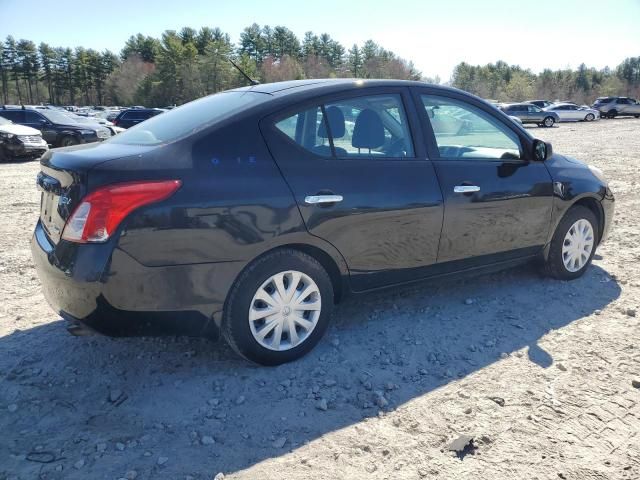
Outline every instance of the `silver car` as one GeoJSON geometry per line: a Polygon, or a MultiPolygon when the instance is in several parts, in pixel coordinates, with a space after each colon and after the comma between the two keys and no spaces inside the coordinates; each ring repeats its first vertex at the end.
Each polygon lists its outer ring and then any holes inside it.
{"type": "Polygon", "coordinates": [[[573,103],[558,103],[544,109],[547,112],[553,112],[557,114],[560,122],[581,121],[592,121],[600,119],[600,112],[596,109],[581,107],[573,103]]]}
{"type": "Polygon", "coordinates": [[[634,99],[626,97],[598,97],[592,106],[592,108],[596,109],[601,113],[602,117],[610,118],[614,118],[617,116],[624,115],[635,116],[636,118],[640,118],[640,102],[634,99]]]}

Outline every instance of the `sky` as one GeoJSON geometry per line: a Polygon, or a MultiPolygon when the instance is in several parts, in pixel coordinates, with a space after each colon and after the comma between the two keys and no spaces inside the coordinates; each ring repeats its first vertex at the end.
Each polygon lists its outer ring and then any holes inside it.
{"type": "Polygon", "coordinates": [[[346,47],[372,39],[385,48],[414,63],[424,76],[439,76],[444,81],[448,80],[455,65],[462,61],[476,65],[502,60],[538,72],[545,68],[575,68],[582,63],[599,68],[606,66],[614,67],[628,56],[640,56],[640,0],[394,0],[261,1],[257,0],[110,0],[106,1],[56,0],[0,0],[0,39],[10,35],[56,46],[108,49],[118,53],[129,36],[138,33],[159,37],[164,30],[188,26],[198,29],[203,26],[220,27],[237,43],[242,29],[252,23],[287,26],[302,39],[305,32],[328,33],[346,47]]]}

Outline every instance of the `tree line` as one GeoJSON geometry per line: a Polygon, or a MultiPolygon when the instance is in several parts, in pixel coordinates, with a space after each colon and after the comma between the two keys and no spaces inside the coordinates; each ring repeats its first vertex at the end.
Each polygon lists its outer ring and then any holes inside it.
{"type": "Polygon", "coordinates": [[[529,70],[500,61],[482,66],[475,66],[462,62],[455,67],[451,81],[452,85],[485,98],[501,101],[520,101],[534,99],[567,100],[579,103],[591,103],[597,96],[621,96],[640,97],[640,56],[626,59],[614,69],[607,68],[597,69],[588,67],[583,63],[576,70],[568,69],[554,70],[546,69],[536,75],[529,70]]]}
{"type": "MultiPolygon", "coordinates": [[[[413,64],[370,40],[347,49],[328,34],[305,33],[301,40],[289,29],[283,26],[261,26],[255,23],[243,29],[237,43],[232,42],[230,35],[217,28],[167,30],[158,38],[138,34],[130,37],[119,54],[82,48],[55,47],[9,36],[0,43],[0,99],[4,104],[129,105],[164,106],[183,103],[208,94],[247,84],[246,79],[229,63],[230,58],[252,78],[264,83],[292,79],[338,77],[412,79],[440,83],[439,77],[432,79],[423,77],[413,64]]],[[[501,61],[483,66],[476,66],[463,62],[455,67],[449,84],[483,97],[503,101],[517,101],[534,98],[569,100],[586,103],[601,95],[619,95],[640,96],[640,57],[631,57],[613,69],[595,69],[582,64],[577,69],[545,70],[538,74],[501,61]]]]}
{"type": "Polygon", "coordinates": [[[52,47],[43,42],[38,47],[30,40],[17,40],[10,36],[0,43],[0,63],[1,99],[4,104],[34,104],[38,103],[100,105],[132,105],[163,106],[183,103],[208,94],[247,84],[247,80],[229,63],[230,58],[252,78],[262,82],[309,78],[338,77],[420,79],[421,75],[412,64],[371,40],[347,49],[329,35],[307,32],[301,40],[289,29],[283,26],[261,26],[254,23],[243,30],[237,44],[232,43],[230,35],[217,28],[202,27],[199,31],[187,26],[178,31],[167,30],[158,38],[137,34],[128,39],[119,55],[107,51],[99,52],[92,49],[52,47]]]}

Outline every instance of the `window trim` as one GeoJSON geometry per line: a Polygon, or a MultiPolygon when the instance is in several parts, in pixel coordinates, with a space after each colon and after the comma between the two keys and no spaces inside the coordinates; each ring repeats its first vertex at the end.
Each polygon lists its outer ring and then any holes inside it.
{"type": "MultiPolygon", "coordinates": [[[[424,135],[421,126],[419,114],[415,109],[411,92],[409,87],[376,87],[363,88],[356,91],[350,88],[339,92],[317,96],[309,99],[290,104],[283,108],[271,113],[260,119],[259,123],[264,131],[278,136],[318,160],[331,161],[391,161],[396,163],[401,162],[429,161],[429,153],[425,146],[424,135]],[[323,116],[328,133],[330,130],[324,110],[325,105],[335,102],[361,97],[380,96],[384,95],[397,95],[404,110],[407,127],[413,149],[413,155],[404,157],[387,157],[365,156],[358,157],[348,156],[336,156],[332,146],[332,156],[322,156],[305,148],[276,127],[277,122],[314,107],[323,109],[323,116]]],[[[334,143],[330,132],[330,144],[334,143]]]]}
{"type": "Polygon", "coordinates": [[[422,87],[411,87],[412,98],[416,108],[422,128],[424,141],[428,154],[432,160],[458,162],[465,161],[499,163],[527,163],[535,161],[531,156],[531,149],[534,138],[521,126],[512,121],[506,113],[471,95],[449,89],[422,87]],[[422,95],[433,96],[450,99],[455,102],[466,103],[483,112],[512,132],[518,138],[520,145],[520,154],[521,158],[517,159],[484,158],[480,157],[469,158],[451,157],[443,157],[440,153],[435,135],[421,98],[422,95]]]}

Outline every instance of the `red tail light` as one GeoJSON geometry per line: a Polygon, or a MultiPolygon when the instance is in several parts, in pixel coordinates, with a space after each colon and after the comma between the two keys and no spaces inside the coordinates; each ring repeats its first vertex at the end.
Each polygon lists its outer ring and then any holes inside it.
{"type": "Polygon", "coordinates": [[[113,119],[112,122],[113,126],[117,126],[118,121],[117,118],[113,119]]]}
{"type": "Polygon", "coordinates": [[[74,211],[66,223],[62,236],[65,240],[79,243],[96,242],[105,242],[116,230],[124,218],[136,209],[149,204],[161,201],[171,196],[181,185],[181,180],[169,180],[167,181],[146,181],[114,184],[103,187],[90,193],[74,211]]]}

